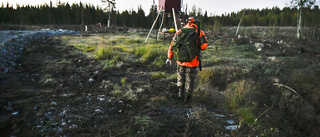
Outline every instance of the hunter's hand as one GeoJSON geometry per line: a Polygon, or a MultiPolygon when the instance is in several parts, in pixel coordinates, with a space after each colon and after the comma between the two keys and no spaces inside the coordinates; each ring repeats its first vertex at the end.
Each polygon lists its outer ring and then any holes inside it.
{"type": "Polygon", "coordinates": [[[172,64],[172,60],[171,59],[167,59],[166,61],[166,65],[169,66],[173,65],[172,64]]]}

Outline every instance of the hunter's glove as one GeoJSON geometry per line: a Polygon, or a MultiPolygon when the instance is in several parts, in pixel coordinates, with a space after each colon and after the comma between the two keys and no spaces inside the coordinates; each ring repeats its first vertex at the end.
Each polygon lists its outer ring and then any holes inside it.
{"type": "Polygon", "coordinates": [[[172,60],[171,59],[167,59],[166,61],[166,65],[169,66],[173,65],[172,64],[172,60]]]}

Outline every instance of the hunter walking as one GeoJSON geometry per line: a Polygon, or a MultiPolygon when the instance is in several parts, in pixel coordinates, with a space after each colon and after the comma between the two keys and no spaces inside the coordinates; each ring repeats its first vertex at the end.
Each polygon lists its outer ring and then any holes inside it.
{"type": "Polygon", "coordinates": [[[186,25],[181,29],[177,31],[169,47],[168,54],[168,58],[165,63],[171,65],[174,56],[177,61],[178,66],[177,69],[178,76],[177,79],[177,85],[179,89],[178,95],[180,99],[181,99],[185,102],[190,102],[192,95],[197,72],[196,68],[199,66],[201,72],[201,67],[200,52],[206,49],[208,45],[206,37],[204,32],[200,30],[200,26],[198,22],[193,17],[189,17],[186,25]]]}

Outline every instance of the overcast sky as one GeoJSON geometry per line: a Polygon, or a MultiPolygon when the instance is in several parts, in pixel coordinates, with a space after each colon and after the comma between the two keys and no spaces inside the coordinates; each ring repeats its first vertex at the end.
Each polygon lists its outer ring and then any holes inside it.
{"type": "MultiPolygon", "coordinates": [[[[197,9],[201,7],[203,14],[206,10],[208,13],[208,15],[220,15],[226,13],[236,12],[241,10],[245,8],[256,9],[271,8],[276,6],[280,8],[281,9],[287,5],[291,0],[183,0],[183,4],[188,6],[188,11],[190,11],[193,5],[195,5],[197,9]]],[[[141,5],[147,15],[148,14],[152,4],[153,4],[153,0],[116,0],[116,10],[119,10],[121,12],[127,9],[128,10],[135,9],[133,10],[137,11],[139,5],[141,5]]],[[[37,5],[46,3],[49,4],[51,0],[0,0],[0,3],[3,3],[5,6],[8,1],[10,5],[11,5],[15,6],[16,4],[23,5],[37,5]]],[[[92,4],[96,6],[98,5],[101,6],[101,0],[60,0],[62,2],[68,2],[69,4],[74,3],[79,3],[80,1],[84,3],[88,3],[92,4]]],[[[59,0],[52,0],[53,5],[57,5],[56,4],[59,0]]],[[[155,0],[155,4],[158,5],[159,0],[155,0]]]]}

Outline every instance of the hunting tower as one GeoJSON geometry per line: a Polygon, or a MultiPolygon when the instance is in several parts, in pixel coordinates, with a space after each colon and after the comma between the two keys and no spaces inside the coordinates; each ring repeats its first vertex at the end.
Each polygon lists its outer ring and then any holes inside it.
{"type": "Polygon", "coordinates": [[[149,37],[151,32],[155,25],[161,13],[162,13],[162,15],[161,24],[158,32],[157,33],[156,40],[159,36],[159,33],[162,33],[163,35],[163,39],[165,42],[165,33],[168,33],[165,31],[161,31],[162,28],[165,28],[166,24],[165,23],[165,16],[168,15],[168,17],[173,17],[175,27],[175,31],[177,31],[179,29],[177,23],[178,22],[180,22],[181,26],[184,24],[183,21],[181,14],[182,14],[181,9],[183,3],[182,1],[184,0],[159,0],[159,4],[158,9],[159,9],[158,14],[151,28],[145,41],[145,43],[146,43],[149,37]]]}
{"type": "Polygon", "coordinates": [[[181,2],[182,4],[181,0],[159,0],[159,10],[162,10],[166,12],[167,13],[172,13],[172,9],[173,7],[176,13],[180,12],[181,8],[181,2]]]}

